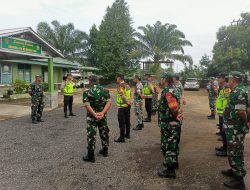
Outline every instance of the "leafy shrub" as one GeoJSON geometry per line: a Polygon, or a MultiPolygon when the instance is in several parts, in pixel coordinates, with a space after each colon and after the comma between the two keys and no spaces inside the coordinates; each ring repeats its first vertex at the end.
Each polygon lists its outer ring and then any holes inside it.
{"type": "Polygon", "coordinates": [[[17,94],[21,94],[26,93],[29,87],[29,83],[27,81],[21,80],[15,80],[13,84],[12,83],[12,87],[15,93],[17,94]]]}

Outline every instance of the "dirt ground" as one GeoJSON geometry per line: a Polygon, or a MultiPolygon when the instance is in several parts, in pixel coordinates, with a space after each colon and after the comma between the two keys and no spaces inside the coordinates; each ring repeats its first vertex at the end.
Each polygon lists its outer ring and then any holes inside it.
{"type": "MultiPolygon", "coordinates": [[[[82,135],[82,129],[86,127],[85,117],[86,111],[82,108],[80,92],[75,99],[74,110],[77,116],[67,120],[63,118],[62,108],[51,111],[44,114],[44,118],[46,122],[35,126],[30,123],[29,116],[4,121],[0,121],[0,190],[13,189],[65,190],[77,189],[96,190],[193,190],[197,189],[204,190],[221,190],[225,189],[222,184],[227,178],[220,174],[221,170],[228,168],[228,163],[226,158],[219,158],[215,156],[214,146],[220,146],[221,142],[217,141],[218,136],[215,135],[217,121],[208,121],[206,116],[209,112],[208,105],[208,99],[204,90],[197,91],[185,91],[185,96],[188,103],[185,109],[185,119],[182,131],[180,162],[180,168],[177,172],[177,179],[162,179],[157,176],[157,171],[162,169],[162,156],[160,150],[160,137],[159,129],[157,125],[157,117],[155,116],[152,123],[147,123],[143,131],[136,132],[132,131],[132,138],[123,144],[114,144],[113,139],[118,136],[119,132],[117,120],[117,110],[114,103],[109,113],[108,120],[110,128],[110,155],[107,159],[102,157],[97,154],[97,162],[93,164],[83,162],[81,158],[86,152],[86,135],[82,135]]],[[[248,136],[246,140],[245,153],[246,168],[249,172],[250,160],[250,140],[248,136]]],[[[246,185],[250,190],[250,177],[248,173],[245,179],[246,185]]],[[[133,111],[131,111],[132,118],[131,120],[132,126],[136,125],[133,111]]],[[[100,141],[98,138],[97,143],[97,150],[100,150],[100,141]]]]}

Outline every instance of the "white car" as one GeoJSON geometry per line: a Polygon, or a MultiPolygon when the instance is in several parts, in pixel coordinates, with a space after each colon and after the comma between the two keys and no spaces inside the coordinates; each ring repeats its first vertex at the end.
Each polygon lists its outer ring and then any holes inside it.
{"type": "Polygon", "coordinates": [[[184,85],[184,89],[191,90],[199,90],[200,88],[200,84],[197,78],[187,78],[184,85]]]}

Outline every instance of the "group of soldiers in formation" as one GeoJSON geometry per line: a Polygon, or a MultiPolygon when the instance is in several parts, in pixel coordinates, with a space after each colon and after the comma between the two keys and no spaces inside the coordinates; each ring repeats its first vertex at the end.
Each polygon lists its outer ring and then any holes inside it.
{"type": "MultiPolygon", "coordinates": [[[[144,122],[151,122],[151,116],[158,112],[158,121],[161,133],[161,149],[163,156],[163,161],[164,169],[158,172],[159,177],[176,178],[176,171],[179,167],[178,161],[181,132],[181,128],[183,121],[183,108],[186,103],[183,93],[183,87],[179,79],[178,75],[169,72],[162,75],[160,83],[162,90],[158,85],[150,74],[145,74],[143,84],[139,76],[134,76],[135,88],[133,95],[130,85],[126,83],[123,74],[117,74],[116,79],[117,83],[116,104],[118,108],[118,119],[120,134],[118,138],[113,141],[117,143],[125,143],[125,139],[130,139],[130,131],[131,127],[130,118],[130,114],[131,108],[134,108],[137,125],[133,130],[138,131],[144,129],[144,122]],[[143,119],[143,101],[145,101],[145,105],[147,117],[143,119]]],[[[215,119],[216,111],[219,116],[219,133],[223,140],[223,146],[216,149],[218,156],[227,156],[229,161],[230,169],[221,172],[232,179],[224,183],[225,186],[235,189],[245,189],[244,178],[246,172],[244,169],[244,161],[243,156],[245,135],[248,133],[249,127],[247,113],[248,101],[248,93],[246,87],[242,84],[243,76],[240,72],[234,71],[228,75],[224,74],[219,74],[218,79],[219,84],[215,83],[215,78],[212,78],[207,88],[209,96],[209,102],[211,113],[207,119],[215,119]]],[[[108,157],[109,137],[109,129],[107,121],[107,114],[111,106],[111,97],[108,89],[100,85],[99,77],[95,76],[89,78],[90,84],[89,88],[84,91],[82,96],[83,104],[87,111],[87,155],[83,157],[83,161],[95,163],[95,150],[97,130],[98,129],[102,145],[102,149],[98,152],[105,157],[108,157]]],[[[30,85],[29,92],[32,98],[32,112],[31,117],[33,123],[42,122],[41,118],[43,107],[43,91],[40,76],[36,76],[36,81],[30,85]]],[[[66,79],[61,87],[64,93],[64,117],[68,118],[67,111],[69,106],[69,116],[75,116],[72,111],[73,96],[74,86],[72,80],[72,75],[68,74],[66,79]]]]}

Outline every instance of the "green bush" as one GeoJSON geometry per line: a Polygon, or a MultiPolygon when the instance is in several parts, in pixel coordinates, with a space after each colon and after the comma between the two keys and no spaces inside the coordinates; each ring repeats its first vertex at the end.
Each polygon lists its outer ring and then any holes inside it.
{"type": "Polygon", "coordinates": [[[43,83],[43,88],[46,93],[48,90],[48,83],[43,82],[45,83],[43,83]]]}
{"type": "Polygon", "coordinates": [[[15,80],[13,84],[12,83],[12,87],[13,89],[15,94],[20,94],[27,93],[29,87],[29,83],[27,81],[21,80],[15,80]]]}

